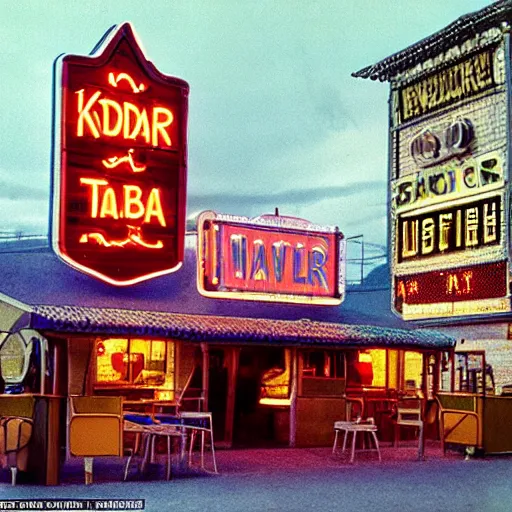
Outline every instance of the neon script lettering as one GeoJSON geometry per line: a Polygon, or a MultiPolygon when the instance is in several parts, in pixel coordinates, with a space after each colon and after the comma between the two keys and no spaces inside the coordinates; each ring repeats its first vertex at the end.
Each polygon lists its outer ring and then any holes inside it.
{"type": "Polygon", "coordinates": [[[142,223],[151,223],[154,216],[161,226],[166,227],[166,221],[163,212],[160,195],[160,190],[157,188],[152,188],[148,193],[144,193],[140,187],[135,185],[122,185],[122,191],[118,192],[105,179],[81,178],[80,181],[81,185],[90,187],[89,192],[91,208],[90,213],[91,218],[133,219],[142,219],[142,223]]]}
{"type": "Polygon", "coordinates": [[[77,111],[78,115],[76,131],[77,137],[92,136],[96,139],[103,137],[121,137],[126,140],[143,139],[146,143],[155,147],[164,146],[171,147],[172,143],[169,128],[175,117],[170,109],[160,106],[154,106],[150,109],[125,101],[121,103],[103,96],[99,89],[88,96],[84,88],[76,92],[77,98],[77,111]]]}

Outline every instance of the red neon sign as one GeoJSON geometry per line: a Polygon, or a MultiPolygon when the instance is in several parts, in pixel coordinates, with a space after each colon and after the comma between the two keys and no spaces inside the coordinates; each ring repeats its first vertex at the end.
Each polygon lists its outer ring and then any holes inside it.
{"type": "Polygon", "coordinates": [[[337,229],[315,228],[306,221],[289,217],[263,216],[253,220],[228,216],[217,215],[212,212],[204,212],[198,220],[199,265],[198,282],[199,291],[206,296],[255,300],[332,304],[338,304],[342,301],[344,289],[344,268],[342,263],[344,244],[343,235],[337,229]]]}
{"type": "Polygon", "coordinates": [[[433,271],[406,276],[395,277],[395,306],[397,311],[402,312],[402,304],[430,304],[451,302],[470,301],[498,298],[507,296],[507,265],[505,261],[476,265],[439,271],[433,271]]]}
{"type": "Polygon", "coordinates": [[[171,272],[179,268],[183,260],[185,230],[188,87],[186,82],[160,73],[145,57],[129,24],[123,24],[106,35],[97,49],[89,56],[66,55],[56,60],[56,97],[52,218],[53,249],[62,259],[75,268],[115,285],[128,285],[171,272]]]}

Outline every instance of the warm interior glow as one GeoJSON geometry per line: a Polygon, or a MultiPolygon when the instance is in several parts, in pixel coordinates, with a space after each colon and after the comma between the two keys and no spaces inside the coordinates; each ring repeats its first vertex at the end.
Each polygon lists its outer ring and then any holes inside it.
{"type": "Polygon", "coordinates": [[[97,340],[97,346],[102,343],[103,351],[96,351],[97,357],[96,362],[97,370],[96,383],[121,384],[125,385],[129,384],[153,387],[160,387],[169,391],[173,391],[174,365],[174,343],[157,340],[151,340],[116,338],[97,340]]]}
{"type": "Polygon", "coordinates": [[[288,399],[289,395],[289,391],[291,367],[291,349],[284,349],[284,364],[273,367],[268,370],[263,374],[261,379],[260,400],[260,404],[267,403],[262,400],[288,399]]]}
{"type": "Polygon", "coordinates": [[[276,406],[290,406],[291,402],[292,401],[288,398],[272,398],[262,397],[259,402],[261,405],[276,406]]]}
{"type": "Polygon", "coordinates": [[[406,351],[404,355],[404,390],[407,392],[417,392],[417,390],[421,389],[422,373],[422,365],[423,357],[421,353],[409,351],[406,351]]]}
{"type": "Polygon", "coordinates": [[[358,361],[358,370],[362,379],[361,382],[365,385],[376,387],[386,387],[386,349],[372,349],[363,352],[359,352],[358,361]]]}

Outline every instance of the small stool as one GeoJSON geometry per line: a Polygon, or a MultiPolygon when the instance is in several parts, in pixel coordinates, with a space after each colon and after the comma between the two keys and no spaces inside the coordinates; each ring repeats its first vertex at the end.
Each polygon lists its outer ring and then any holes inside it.
{"type": "Polygon", "coordinates": [[[378,429],[374,423],[366,422],[364,423],[358,422],[337,421],[339,422],[335,422],[335,431],[336,431],[333,449],[334,454],[337,446],[338,433],[341,429],[345,432],[342,450],[342,454],[346,450],[347,438],[350,432],[352,435],[352,443],[350,463],[353,463],[355,456],[356,438],[358,432],[369,433],[373,439],[375,448],[368,448],[368,450],[377,450],[379,461],[381,461],[381,455],[378,440],[376,433],[378,429]]]}

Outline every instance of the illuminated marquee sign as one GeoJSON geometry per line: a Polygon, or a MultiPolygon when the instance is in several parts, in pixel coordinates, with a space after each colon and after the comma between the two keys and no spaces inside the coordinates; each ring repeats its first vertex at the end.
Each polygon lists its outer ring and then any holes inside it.
{"type": "Polygon", "coordinates": [[[468,204],[446,208],[438,211],[398,218],[398,262],[413,258],[418,258],[467,249],[499,244],[501,229],[501,196],[494,196],[468,204]]]}
{"type": "Polygon", "coordinates": [[[508,276],[507,264],[505,261],[496,262],[446,270],[433,271],[405,276],[395,277],[395,309],[400,312],[404,311],[406,305],[412,305],[461,302],[462,301],[482,301],[488,299],[507,297],[508,292],[507,280],[508,276]]]}
{"type": "Polygon", "coordinates": [[[289,217],[266,215],[254,219],[205,212],[198,218],[198,287],[203,296],[267,301],[338,305],[342,302],[344,291],[344,236],[337,229],[316,226],[306,221],[289,217]]]}
{"type": "Polygon", "coordinates": [[[450,162],[444,165],[419,171],[413,175],[396,180],[392,185],[393,208],[397,211],[408,210],[412,207],[417,208],[453,199],[481,193],[493,187],[497,188],[503,186],[503,157],[501,152],[492,152],[475,158],[471,157],[466,158],[462,164],[456,161],[450,162]]]}
{"type": "Polygon", "coordinates": [[[474,96],[492,87],[497,85],[494,75],[494,50],[488,49],[470,57],[463,61],[438,72],[424,79],[403,88],[400,92],[400,110],[401,120],[404,122],[434,111],[458,101],[474,96]]]}
{"type": "Polygon", "coordinates": [[[145,57],[130,25],[124,24],[109,31],[90,56],[65,55],[55,61],[55,115],[52,234],[54,251],[71,266],[115,285],[128,285],[171,272],[179,268],[183,260],[185,228],[188,86],[186,82],[160,73],[145,57]]]}

